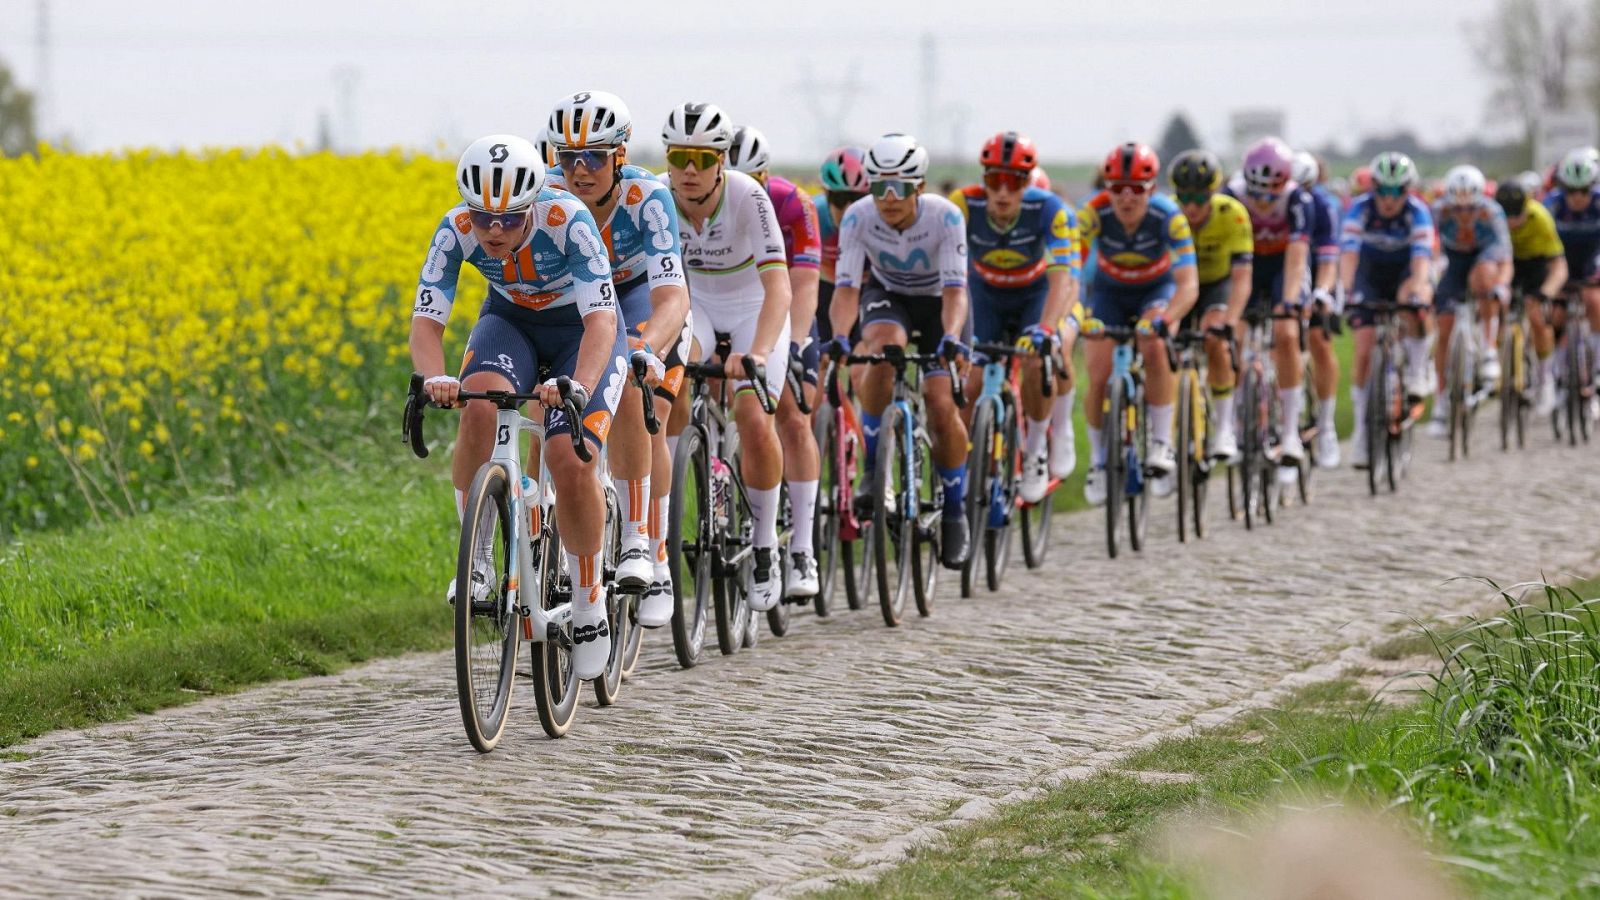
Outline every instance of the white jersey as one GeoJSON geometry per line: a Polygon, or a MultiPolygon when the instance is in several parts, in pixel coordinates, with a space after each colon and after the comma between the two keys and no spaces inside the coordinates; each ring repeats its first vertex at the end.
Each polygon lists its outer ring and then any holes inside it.
{"type": "Polygon", "coordinates": [[[701,229],[696,229],[680,208],[678,218],[682,257],[687,270],[692,307],[697,310],[707,304],[718,307],[743,304],[759,309],[766,295],[759,276],[762,271],[787,268],[784,243],[770,199],[761,184],[745,173],[724,169],[724,195],[701,229]]]}
{"type": "Polygon", "coordinates": [[[874,277],[890,291],[904,295],[938,297],[946,287],[966,287],[967,281],[966,221],[954,203],[942,196],[923,194],[919,197],[916,217],[910,227],[902,231],[885,224],[871,196],[856,200],[845,212],[839,225],[839,257],[836,269],[837,287],[861,287],[865,263],[870,259],[874,277]]]}

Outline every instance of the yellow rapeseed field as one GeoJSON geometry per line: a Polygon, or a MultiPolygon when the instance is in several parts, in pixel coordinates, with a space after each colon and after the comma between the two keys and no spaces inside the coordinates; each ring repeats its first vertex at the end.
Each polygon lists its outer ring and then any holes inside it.
{"type": "MultiPolygon", "coordinates": [[[[0,532],[128,515],[170,496],[211,493],[303,466],[340,460],[377,440],[394,442],[409,360],[406,345],[412,291],[434,226],[456,199],[450,162],[398,152],[345,156],[267,150],[200,153],[43,154],[0,161],[0,532]]],[[[467,272],[448,348],[458,348],[484,288],[467,272]]]]}

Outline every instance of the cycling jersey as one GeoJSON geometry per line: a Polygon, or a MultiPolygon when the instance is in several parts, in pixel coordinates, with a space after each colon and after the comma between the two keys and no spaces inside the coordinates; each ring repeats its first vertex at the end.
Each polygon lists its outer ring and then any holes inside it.
{"type": "Polygon", "coordinates": [[[1441,246],[1448,253],[1474,256],[1481,261],[1500,262],[1509,259],[1511,251],[1509,235],[1503,211],[1495,201],[1479,195],[1465,211],[1443,198],[1432,207],[1441,246]]]}
{"type": "Polygon", "coordinates": [[[1083,206],[1079,218],[1081,243],[1090,262],[1085,264],[1085,272],[1093,265],[1092,281],[1097,284],[1132,287],[1157,284],[1170,280],[1175,270],[1195,265],[1194,244],[1187,221],[1175,201],[1163,194],[1153,194],[1147,212],[1130,234],[1112,211],[1110,193],[1102,191],[1083,206]]]}
{"type": "Polygon", "coordinates": [[[989,201],[982,185],[972,185],[951,193],[950,198],[967,219],[966,231],[969,248],[969,284],[983,282],[995,288],[1020,288],[1042,282],[1046,271],[1053,269],[1065,270],[1076,276],[1078,264],[1076,217],[1061,199],[1050,192],[1034,187],[1025,189],[1017,217],[1004,228],[998,227],[989,214],[989,201]]]}
{"type": "Polygon", "coordinates": [[[821,236],[816,207],[808,196],[785,178],[769,174],[766,187],[784,241],[787,265],[791,268],[819,269],[821,262],[821,236]]]}
{"type": "Polygon", "coordinates": [[[1554,220],[1549,211],[1542,203],[1530,202],[1526,204],[1522,223],[1510,232],[1513,258],[1517,261],[1552,258],[1564,255],[1564,246],[1557,232],[1554,220]]]}
{"type": "MultiPolygon", "coordinates": [[[[622,293],[647,279],[650,288],[684,284],[676,208],[668,188],[645,168],[623,164],[617,174],[618,181],[615,189],[620,198],[613,208],[607,221],[600,225],[601,236],[609,252],[613,279],[622,293]]],[[[567,184],[559,167],[550,169],[546,180],[549,187],[565,190],[567,184]]]]}
{"type": "Polygon", "coordinates": [[[1248,212],[1238,200],[1219,191],[1211,196],[1210,212],[1204,223],[1193,233],[1200,285],[1211,285],[1229,278],[1233,267],[1250,263],[1253,252],[1253,231],[1248,212]]]}
{"type": "Polygon", "coordinates": [[[1361,265],[1374,264],[1402,265],[1417,257],[1431,258],[1433,254],[1434,230],[1432,217],[1426,205],[1414,195],[1408,195],[1405,204],[1394,218],[1383,218],[1378,213],[1374,195],[1369,193],[1359,196],[1352,205],[1342,224],[1340,247],[1342,252],[1358,253],[1361,265]]]}
{"type": "Polygon", "coordinates": [[[865,264],[870,260],[873,274],[889,292],[916,297],[940,297],[943,288],[967,286],[967,257],[965,227],[960,211],[944,197],[921,193],[913,223],[903,231],[884,223],[871,196],[859,199],[846,210],[840,225],[840,255],[836,270],[836,282],[839,287],[862,287],[865,264]]]}
{"type": "Polygon", "coordinates": [[[531,209],[534,224],[526,241],[506,259],[495,259],[482,249],[473,233],[468,208],[463,202],[448,212],[435,232],[417,287],[413,315],[446,324],[454,303],[461,263],[466,262],[478,269],[490,284],[484,310],[502,314],[513,320],[541,324],[575,324],[590,313],[617,309],[608,258],[593,219],[581,201],[564,191],[547,188],[541,191],[531,209]]]}
{"type": "Polygon", "coordinates": [[[1310,244],[1314,222],[1315,205],[1311,193],[1291,183],[1267,208],[1263,209],[1245,199],[1248,195],[1242,175],[1236,174],[1224,190],[1246,207],[1252,221],[1254,250],[1253,256],[1255,272],[1259,273],[1282,264],[1282,258],[1291,243],[1301,242],[1310,244]]]}
{"type": "Polygon", "coordinates": [[[838,237],[838,230],[825,192],[819,192],[812,197],[817,216],[821,246],[821,280],[829,285],[834,282],[836,265],[839,254],[838,237]]]}
{"type": "Polygon", "coordinates": [[[1589,190],[1590,202],[1583,210],[1572,209],[1567,202],[1567,191],[1559,188],[1550,192],[1543,202],[1551,214],[1567,260],[1571,280],[1591,281],[1600,269],[1596,258],[1600,253],[1600,188],[1589,190]]]}
{"type": "Polygon", "coordinates": [[[1320,185],[1311,185],[1306,188],[1311,195],[1313,202],[1312,225],[1310,241],[1311,254],[1309,264],[1314,268],[1319,263],[1335,261],[1338,256],[1340,205],[1339,200],[1320,185]]]}

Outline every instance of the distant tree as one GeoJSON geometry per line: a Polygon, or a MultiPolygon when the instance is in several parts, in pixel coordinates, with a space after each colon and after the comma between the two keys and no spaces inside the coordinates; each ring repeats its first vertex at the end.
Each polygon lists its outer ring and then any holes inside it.
{"type": "Polygon", "coordinates": [[[1159,157],[1165,164],[1183,151],[1200,147],[1201,143],[1192,125],[1182,112],[1176,112],[1171,117],[1164,130],[1157,149],[1159,157]]]}
{"type": "Polygon", "coordinates": [[[1542,110],[1566,108],[1582,86],[1576,83],[1575,66],[1593,29],[1584,27],[1585,17],[1594,18],[1594,3],[1586,11],[1574,0],[1498,0],[1491,14],[1471,27],[1471,44],[1491,77],[1494,87],[1489,111],[1492,117],[1510,116],[1521,123],[1530,141],[1542,110]]]}
{"type": "Polygon", "coordinates": [[[35,151],[37,145],[35,99],[32,93],[21,88],[6,65],[0,61],[0,156],[11,157],[35,151]]]}

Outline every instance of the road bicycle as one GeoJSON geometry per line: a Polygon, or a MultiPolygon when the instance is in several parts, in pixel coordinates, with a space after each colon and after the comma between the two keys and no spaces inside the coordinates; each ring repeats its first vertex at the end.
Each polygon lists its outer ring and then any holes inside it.
{"type": "Polygon", "coordinates": [[[1471,298],[1456,304],[1455,321],[1446,355],[1445,386],[1449,406],[1448,436],[1450,444],[1447,458],[1452,461],[1469,456],[1471,432],[1477,407],[1494,391],[1494,386],[1480,383],[1478,365],[1483,339],[1479,331],[1476,314],[1477,298],[1471,298]]]}
{"type": "Polygon", "coordinates": [[[1503,371],[1497,389],[1499,401],[1501,448],[1508,452],[1514,439],[1518,450],[1525,446],[1527,425],[1533,405],[1533,373],[1537,371],[1537,361],[1530,337],[1527,310],[1527,303],[1544,302],[1536,294],[1525,298],[1514,298],[1509,308],[1504,310],[1500,332],[1500,356],[1503,371]]]}
{"type": "Polygon", "coordinates": [[[1273,357],[1273,321],[1284,318],[1299,318],[1297,313],[1265,313],[1247,310],[1244,315],[1245,339],[1242,347],[1230,339],[1230,358],[1238,373],[1236,410],[1238,417],[1239,452],[1238,463],[1230,466],[1228,471],[1230,514],[1235,519],[1242,517],[1247,529],[1253,529],[1258,521],[1273,524],[1281,498],[1281,489],[1278,477],[1281,423],[1276,369],[1273,357]]]}
{"type": "MultiPolygon", "coordinates": [[[[942,487],[933,458],[918,377],[908,374],[910,367],[954,362],[935,354],[909,354],[902,345],[887,345],[877,354],[852,354],[847,357],[849,364],[890,365],[894,379],[891,400],[883,413],[869,495],[873,535],[874,567],[882,616],[888,627],[900,625],[907,589],[911,587],[920,616],[931,615],[939,561],[939,523],[942,507],[942,487]]],[[[957,409],[965,406],[961,380],[952,368],[948,376],[957,409]]]]}
{"type": "Polygon", "coordinates": [[[1407,396],[1401,375],[1402,350],[1396,314],[1404,310],[1419,315],[1425,307],[1414,301],[1406,303],[1380,302],[1358,303],[1355,307],[1371,311],[1376,332],[1367,382],[1367,421],[1366,435],[1368,458],[1367,474],[1369,493],[1375,496],[1383,484],[1393,494],[1410,461],[1414,425],[1423,415],[1423,398],[1407,396]]]}
{"type": "Polygon", "coordinates": [[[1232,330],[1223,324],[1206,331],[1183,330],[1173,335],[1167,343],[1168,360],[1178,382],[1174,426],[1174,445],[1177,468],[1177,531],[1180,542],[1187,542],[1191,530],[1196,539],[1205,537],[1205,510],[1210,476],[1215,463],[1208,454],[1207,441],[1210,418],[1210,403],[1201,362],[1203,345],[1208,334],[1231,338],[1232,330]]]}
{"type": "Polygon", "coordinates": [[[1134,552],[1141,550],[1145,542],[1148,522],[1149,480],[1152,474],[1147,469],[1149,454],[1148,418],[1142,361],[1134,339],[1141,333],[1139,328],[1113,325],[1092,319],[1084,323],[1083,337],[1115,341],[1111,371],[1103,407],[1104,464],[1107,490],[1105,520],[1108,555],[1114,559],[1118,554],[1118,532],[1124,504],[1128,518],[1128,544],[1134,552]]]}
{"type": "Polygon", "coordinates": [[[1557,443],[1565,438],[1571,446],[1589,442],[1591,421],[1588,413],[1596,395],[1594,380],[1594,362],[1590,355],[1589,340],[1590,330],[1581,285],[1570,284],[1563,290],[1555,324],[1561,353],[1557,384],[1561,401],[1552,415],[1552,426],[1557,443]]]}
{"type": "Polygon", "coordinates": [[[836,576],[842,583],[848,609],[857,610],[864,606],[872,570],[872,523],[857,516],[852,498],[864,460],[865,439],[855,407],[839,375],[841,364],[831,353],[823,361],[821,404],[812,421],[822,465],[816,509],[819,591],[813,602],[818,616],[829,616],[836,576]]]}

